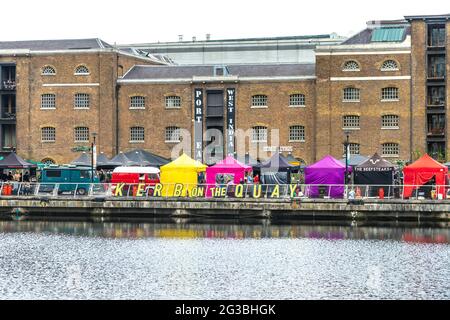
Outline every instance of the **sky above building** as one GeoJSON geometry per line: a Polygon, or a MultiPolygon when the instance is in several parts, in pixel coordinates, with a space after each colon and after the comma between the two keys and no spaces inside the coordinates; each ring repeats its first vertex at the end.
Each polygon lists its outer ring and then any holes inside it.
{"type": "Polygon", "coordinates": [[[334,32],[343,36],[350,36],[364,28],[366,21],[372,20],[401,19],[404,15],[445,14],[450,13],[450,5],[448,0],[419,1],[415,0],[404,1],[382,0],[373,1],[351,0],[327,1],[284,0],[271,1],[235,0],[220,1],[208,0],[107,0],[15,0],[2,2],[2,31],[0,35],[0,41],[98,37],[112,44],[178,41],[178,36],[183,35],[183,40],[191,40],[195,36],[197,40],[204,40],[207,34],[211,34],[211,40],[238,38],[325,34],[334,32]]]}

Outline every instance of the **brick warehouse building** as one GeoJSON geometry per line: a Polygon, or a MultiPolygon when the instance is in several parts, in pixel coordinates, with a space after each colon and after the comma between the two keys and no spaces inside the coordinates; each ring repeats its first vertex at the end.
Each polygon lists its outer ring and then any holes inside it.
{"type": "MultiPolygon", "coordinates": [[[[208,128],[224,134],[224,142],[216,141],[215,155],[219,158],[233,151],[248,151],[257,146],[266,151],[279,146],[310,163],[329,153],[338,158],[343,156],[343,142],[348,133],[351,153],[369,155],[378,152],[391,159],[411,160],[426,152],[441,160],[450,159],[447,149],[448,132],[446,107],[449,96],[448,80],[449,64],[446,59],[449,48],[450,15],[436,16],[408,16],[404,20],[369,22],[364,30],[339,44],[317,46],[315,64],[204,65],[176,66],[151,57],[140,57],[112,47],[99,40],[23,42],[0,43],[0,62],[2,73],[1,108],[1,147],[4,152],[16,144],[17,152],[26,159],[45,160],[68,163],[80,154],[73,151],[76,146],[89,146],[92,133],[96,131],[99,150],[111,156],[118,152],[141,148],[169,157],[184,131],[189,132],[193,138],[187,142],[194,157],[213,139],[205,135],[208,128]],[[230,122],[234,131],[247,131],[247,139],[230,139],[230,122]],[[279,142],[271,136],[273,129],[279,129],[279,142]]],[[[268,153],[262,152],[256,157],[264,158],[268,153]]]]}

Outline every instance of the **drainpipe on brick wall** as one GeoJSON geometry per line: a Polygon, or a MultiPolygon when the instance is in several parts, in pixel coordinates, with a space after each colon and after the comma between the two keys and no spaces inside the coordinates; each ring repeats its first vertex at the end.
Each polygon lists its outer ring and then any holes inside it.
{"type": "MultiPolygon", "coordinates": [[[[409,134],[410,158],[409,160],[411,164],[413,160],[413,49],[411,46],[410,61],[410,73],[411,77],[410,82],[410,127],[409,134]]],[[[411,30],[411,40],[413,37],[412,31],[413,32],[412,27],[411,30]]]]}

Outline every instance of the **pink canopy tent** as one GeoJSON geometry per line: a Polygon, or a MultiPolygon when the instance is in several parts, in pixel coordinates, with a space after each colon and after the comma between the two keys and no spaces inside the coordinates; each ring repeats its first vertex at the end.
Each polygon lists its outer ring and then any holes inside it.
{"type": "Polygon", "coordinates": [[[233,175],[234,179],[234,184],[239,184],[241,180],[244,180],[246,172],[252,172],[252,167],[244,164],[229,156],[215,165],[206,169],[206,182],[208,186],[207,191],[207,196],[211,196],[210,187],[214,187],[216,184],[216,176],[219,174],[228,174],[233,175]]]}

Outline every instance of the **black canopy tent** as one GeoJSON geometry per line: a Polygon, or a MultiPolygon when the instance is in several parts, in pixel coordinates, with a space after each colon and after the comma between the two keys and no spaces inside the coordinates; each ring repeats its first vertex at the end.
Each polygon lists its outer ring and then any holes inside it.
{"type": "Polygon", "coordinates": [[[253,167],[261,172],[261,183],[266,184],[291,184],[291,173],[296,172],[300,169],[298,166],[291,165],[286,157],[279,153],[277,153],[268,160],[253,167]]]}
{"type": "Polygon", "coordinates": [[[161,167],[162,166],[167,164],[171,161],[167,159],[160,156],[147,151],[141,149],[137,149],[137,150],[130,151],[125,153],[125,154],[128,159],[137,163],[141,166],[161,167]]]}
{"type": "Polygon", "coordinates": [[[119,163],[120,165],[118,166],[139,166],[139,163],[135,161],[130,160],[123,152],[120,152],[120,153],[110,160],[110,162],[119,163]]]}
{"type": "Polygon", "coordinates": [[[91,166],[91,155],[86,153],[87,152],[83,152],[78,158],[71,162],[72,165],[79,166],[91,166]]]}
{"type": "Polygon", "coordinates": [[[38,166],[36,165],[28,162],[23,159],[15,153],[11,153],[2,160],[0,160],[0,169],[28,169],[35,168],[38,166]]]}
{"type": "MultiPolygon", "coordinates": [[[[394,185],[394,179],[395,165],[386,160],[381,157],[376,153],[369,159],[354,168],[354,181],[355,185],[378,186],[383,186],[384,193],[387,197],[388,194],[394,192],[388,186],[394,185]]],[[[378,195],[379,190],[381,187],[378,188],[370,187],[368,193],[369,196],[373,197],[378,195]]]]}
{"type": "MultiPolygon", "coordinates": [[[[11,153],[5,157],[1,160],[0,161],[1,179],[6,181],[6,176],[3,171],[3,170],[7,169],[16,170],[29,170],[30,176],[34,176],[35,174],[35,170],[37,167],[37,165],[28,162],[23,159],[15,153],[11,153]],[[31,172],[33,169],[34,173],[31,172]]],[[[22,176],[22,181],[23,179],[23,174],[22,176]]]]}

